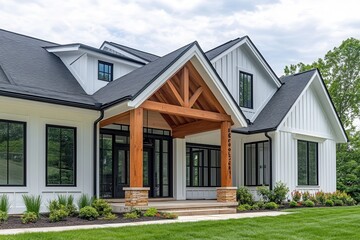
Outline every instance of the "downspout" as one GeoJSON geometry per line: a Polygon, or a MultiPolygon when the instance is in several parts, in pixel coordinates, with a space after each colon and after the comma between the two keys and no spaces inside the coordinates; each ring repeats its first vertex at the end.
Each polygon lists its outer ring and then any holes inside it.
{"type": "Polygon", "coordinates": [[[272,168],[272,139],[268,134],[268,132],[265,132],[265,136],[269,139],[269,144],[270,160],[269,158],[270,166],[270,180],[269,187],[271,191],[273,188],[272,168]]]}
{"type": "Polygon", "coordinates": [[[104,111],[105,110],[101,109],[99,118],[94,121],[93,134],[93,140],[94,138],[93,147],[93,159],[94,169],[93,173],[94,181],[94,196],[97,197],[96,194],[97,196],[97,146],[97,126],[99,122],[103,119],[104,115],[104,111]]]}

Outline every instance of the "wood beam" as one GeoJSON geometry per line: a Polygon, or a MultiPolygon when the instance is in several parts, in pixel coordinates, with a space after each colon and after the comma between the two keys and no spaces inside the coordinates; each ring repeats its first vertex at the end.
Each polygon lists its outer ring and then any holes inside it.
{"type": "Polygon", "coordinates": [[[194,134],[220,129],[220,123],[218,122],[210,122],[202,120],[198,121],[197,121],[181,125],[174,128],[173,127],[172,134],[173,138],[183,138],[188,135],[194,134]]]}
{"type": "Polygon", "coordinates": [[[183,89],[184,107],[189,107],[189,72],[187,67],[185,66],[183,69],[182,81],[183,83],[182,85],[183,89]]]}
{"type": "Polygon", "coordinates": [[[184,106],[184,101],[181,96],[178,92],[176,88],[173,83],[169,80],[168,79],[167,84],[169,87],[171,91],[181,106],[184,106]]]}
{"type": "Polygon", "coordinates": [[[173,115],[191,118],[195,119],[199,119],[218,122],[223,121],[231,121],[231,117],[229,115],[213,112],[183,107],[173,105],[146,100],[141,106],[143,108],[148,110],[159,111],[157,112],[173,115]]]}
{"type": "Polygon", "coordinates": [[[221,187],[228,187],[232,186],[232,158],[231,137],[231,123],[226,121],[221,123],[221,187]]]}
{"type": "Polygon", "coordinates": [[[201,87],[199,87],[194,93],[190,99],[189,102],[189,107],[191,108],[199,97],[203,91],[203,88],[201,87]]]}
{"type": "Polygon", "coordinates": [[[114,123],[122,121],[127,120],[129,119],[130,113],[128,112],[124,112],[126,113],[122,113],[106,119],[102,120],[99,125],[100,127],[101,128],[111,124],[114,123]]]}
{"type": "Polygon", "coordinates": [[[130,187],[143,187],[143,108],[137,108],[130,111],[130,172],[130,187]]]}

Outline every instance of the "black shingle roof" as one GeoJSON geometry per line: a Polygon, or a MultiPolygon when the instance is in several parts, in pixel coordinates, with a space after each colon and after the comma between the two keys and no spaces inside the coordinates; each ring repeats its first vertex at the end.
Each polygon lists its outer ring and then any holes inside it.
{"type": "Polygon", "coordinates": [[[90,108],[94,107],[96,102],[92,96],[87,95],[74,77],[58,57],[53,54],[47,52],[43,47],[53,46],[57,46],[57,44],[42,40],[10,32],[0,29],[0,95],[11,96],[16,96],[26,98],[31,98],[35,100],[42,100],[46,99],[52,102],[61,101],[64,105],[67,102],[72,102],[77,105],[90,108]]]}
{"type": "Polygon", "coordinates": [[[210,50],[205,53],[209,60],[215,59],[214,58],[230,48],[238,43],[243,40],[246,36],[243,37],[234,39],[234,40],[229,41],[214,48],[210,50]]]}
{"type": "Polygon", "coordinates": [[[104,87],[97,91],[93,96],[96,100],[107,106],[111,105],[118,102],[122,101],[125,99],[133,99],[141,93],[145,89],[158,77],[165,71],[179,58],[189,49],[197,43],[193,42],[156,60],[121,77],[116,80],[111,82],[104,87]]]}
{"type": "Polygon", "coordinates": [[[119,43],[110,42],[106,42],[106,41],[103,43],[107,43],[113,46],[131,54],[140,58],[148,62],[151,62],[156,60],[161,57],[154,54],[146,52],[136,49],[126,46],[118,44],[119,43]]]}
{"type": "Polygon", "coordinates": [[[240,128],[232,131],[240,133],[249,134],[259,132],[271,131],[276,130],[279,125],[291,108],[302,92],[317,70],[313,68],[313,70],[308,71],[284,77],[280,78],[283,84],[277,91],[271,99],[260,113],[252,124],[245,128],[240,128]]]}

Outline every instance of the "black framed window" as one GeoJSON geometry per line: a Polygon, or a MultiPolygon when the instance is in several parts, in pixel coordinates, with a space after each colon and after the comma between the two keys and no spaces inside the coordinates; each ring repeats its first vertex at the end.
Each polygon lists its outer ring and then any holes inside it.
{"type": "Polygon", "coordinates": [[[51,125],[46,125],[46,186],[76,186],[76,128],[72,127],[59,126],[51,125]]]}
{"type": "Polygon", "coordinates": [[[269,141],[258,142],[248,143],[244,144],[245,164],[245,186],[256,186],[269,185],[270,181],[270,156],[269,141]]]}
{"type": "Polygon", "coordinates": [[[245,72],[240,71],[239,74],[239,106],[242,107],[249,108],[253,108],[253,75],[245,72]]]}
{"type": "Polygon", "coordinates": [[[4,120],[0,120],[0,186],[26,186],[26,123],[22,122],[4,120]]]}
{"type": "Polygon", "coordinates": [[[194,144],[187,144],[186,151],[186,185],[189,187],[216,187],[220,186],[221,182],[221,175],[220,177],[221,169],[221,152],[219,146],[202,145],[194,144]]]}
{"type": "Polygon", "coordinates": [[[98,62],[98,79],[100,80],[109,81],[109,82],[113,80],[113,64],[107,62],[99,61],[98,62]]]}
{"type": "Polygon", "coordinates": [[[298,185],[318,185],[318,143],[314,142],[299,140],[298,139],[297,148],[298,146],[297,152],[298,150],[298,185]]]}

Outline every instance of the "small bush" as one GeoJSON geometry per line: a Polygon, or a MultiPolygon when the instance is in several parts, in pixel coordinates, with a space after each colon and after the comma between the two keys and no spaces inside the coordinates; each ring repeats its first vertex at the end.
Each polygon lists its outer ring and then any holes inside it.
{"type": "Polygon", "coordinates": [[[258,187],[257,190],[258,195],[260,195],[265,202],[274,202],[280,204],[285,200],[287,195],[289,191],[289,189],[285,184],[281,182],[277,182],[275,185],[273,190],[271,190],[267,187],[263,186],[262,187],[258,187]]]}
{"type": "Polygon", "coordinates": [[[110,213],[106,214],[103,218],[103,219],[108,220],[114,220],[118,218],[117,215],[110,213]]]}
{"type": "Polygon", "coordinates": [[[144,216],[147,217],[155,217],[158,212],[156,208],[149,208],[145,211],[144,216]]]}
{"type": "Polygon", "coordinates": [[[300,191],[295,190],[291,193],[292,197],[292,200],[296,202],[298,202],[302,199],[301,198],[302,195],[300,191]]]}
{"type": "Polygon", "coordinates": [[[290,208],[294,208],[298,206],[297,202],[294,200],[290,202],[289,205],[290,208]]]}
{"type": "Polygon", "coordinates": [[[256,203],[259,207],[259,209],[264,209],[264,207],[265,203],[263,201],[259,201],[256,203]]]}
{"type": "Polygon", "coordinates": [[[347,197],[344,203],[344,204],[348,206],[352,206],[356,204],[356,202],[352,197],[348,197],[348,199],[347,197]]]}
{"type": "Polygon", "coordinates": [[[178,215],[174,213],[166,212],[164,212],[160,214],[160,218],[161,217],[165,219],[177,219],[178,217],[178,215]]]}
{"type": "Polygon", "coordinates": [[[242,204],[238,206],[237,209],[239,211],[248,211],[252,209],[252,206],[248,204],[242,204]]]}
{"type": "Polygon", "coordinates": [[[38,219],[38,215],[36,213],[32,212],[26,212],[22,215],[21,220],[23,224],[33,223],[37,223],[36,222],[38,219]]]}
{"type": "Polygon", "coordinates": [[[100,216],[104,216],[111,213],[112,212],[112,208],[111,208],[110,204],[103,199],[95,199],[92,203],[92,207],[96,209],[100,216]]]}
{"type": "Polygon", "coordinates": [[[237,191],[236,196],[238,201],[240,205],[243,204],[247,204],[252,205],[254,202],[253,196],[249,190],[248,188],[244,187],[240,187],[237,191]]]}
{"type": "Polygon", "coordinates": [[[94,208],[90,206],[86,206],[82,208],[81,208],[79,212],[79,218],[90,220],[94,220],[98,218],[99,216],[99,215],[95,208],[94,208]]]}
{"type": "Polygon", "coordinates": [[[136,212],[127,212],[129,213],[126,213],[122,216],[126,219],[136,219],[140,217],[136,212]]]}
{"type": "Polygon", "coordinates": [[[260,210],[260,208],[258,204],[256,203],[251,206],[251,210],[260,210]]]}
{"type": "Polygon", "coordinates": [[[131,208],[130,213],[134,213],[138,215],[140,218],[142,215],[142,211],[140,209],[136,208],[131,208]]]}
{"type": "Polygon", "coordinates": [[[315,197],[318,203],[322,205],[325,205],[326,199],[326,194],[324,192],[320,191],[315,193],[315,197]]]}
{"type": "Polygon", "coordinates": [[[26,212],[29,213],[31,212],[36,214],[37,218],[41,217],[40,216],[40,209],[42,200],[40,195],[36,196],[30,195],[23,195],[23,200],[26,207],[26,212]]]}
{"type": "Polygon", "coordinates": [[[78,206],[79,210],[87,206],[91,206],[94,199],[95,198],[92,198],[85,194],[82,194],[78,200],[78,206]]]}
{"type": "Polygon", "coordinates": [[[335,206],[343,206],[344,204],[342,200],[338,199],[337,199],[333,201],[335,206]]]}
{"type": "Polygon", "coordinates": [[[0,209],[0,223],[3,222],[7,221],[8,220],[8,216],[7,212],[1,211],[0,209]]]}
{"type": "Polygon", "coordinates": [[[266,202],[270,201],[271,195],[271,191],[268,187],[264,186],[260,186],[262,187],[257,187],[257,194],[266,202]]]}
{"type": "Polygon", "coordinates": [[[77,213],[77,209],[74,203],[74,197],[71,195],[68,196],[64,195],[58,195],[57,200],[51,200],[48,207],[50,212],[52,212],[52,210],[58,210],[62,207],[60,206],[64,206],[69,216],[75,216],[77,213]]]}
{"type": "Polygon", "coordinates": [[[334,206],[334,202],[332,200],[328,199],[327,201],[326,199],[325,205],[329,207],[333,207],[334,206]]]}
{"type": "Polygon", "coordinates": [[[307,207],[314,207],[315,205],[315,203],[309,199],[305,201],[304,201],[303,205],[307,207]]]}
{"type": "MultiPolygon", "coordinates": [[[[57,222],[65,220],[66,216],[67,218],[69,214],[68,212],[65,208],[64,206],[62,209],[54,210],[51,212],[50,213],[49,218],[51,222],[57,222]]],[[[62,204],[61,206],[63,206],[62,204]]]]}
{"type": "Polygon", "coordinates": [[[10,205],[9,200],[7,195],[3,194],[0,198],[0,211],[5,212],[7,215],[10,207],[10,205]]]}
{"type": "Polygon", "coordinates": [[[50,202],[49,200],[48,208],[49,212],[52,212],[56,210],[60,209],[60,205],[58,201],[56,200],[51,200],[50,202]]]}
{"type": "Polygon", "coordinates": [[[310,199],[311,194],[309,194],[311,193],[307,191],[302,194],[302,198],[303,202],[305,202],[310,199]]]}
{"type": "Polygon", "coordinates": [[[278,207],[278,205],[274,202],[267,202],[269,203],[265,203],[265,206],[264,204],[265,209],[269,209],[269,210],[273,209],[277,209],[278,207]]]}

